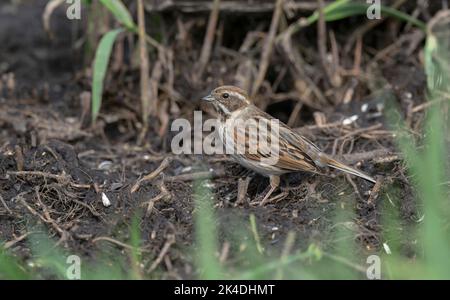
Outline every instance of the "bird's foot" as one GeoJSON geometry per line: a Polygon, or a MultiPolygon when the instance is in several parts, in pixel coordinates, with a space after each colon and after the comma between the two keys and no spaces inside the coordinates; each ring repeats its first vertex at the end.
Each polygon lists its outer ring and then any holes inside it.
{"type": "Polygon", "coordinates": [[[270,203],[275,203],[280,201],[284,199],[288,196],[289,192],[285,191],[281,191],[279,194],[272,197],[269,196],[271,196],[271,192],[270,194],[268,193],[265,194],[263,199],[262,200],[258,200],[262,198],[262,195],[257,197],[255,200],[255,201],[250,202],[250,205],[253,206],[262,206],[266,205],[270,203]]]}

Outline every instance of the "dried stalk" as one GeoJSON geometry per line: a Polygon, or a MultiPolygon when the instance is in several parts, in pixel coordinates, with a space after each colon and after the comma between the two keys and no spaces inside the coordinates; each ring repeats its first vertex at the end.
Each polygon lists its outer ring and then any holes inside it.
{"type": "Polygon", "coordinates": [[[170,158],[165,158],[161,163],[159,167],[155,170],[149,174],[140,179],[135,183],[131,189],[131,193],[135,193],[140,187],[140,185],[144,182],[150,181],[157,177],[170,163],[170,158]]]}
{"type": "Polygon", "coordinates": [[[214,40],[214,36],[217,25],[220,8],[220,0],[214,0],[213,7],[210,14],[207,30],[202,48],[201,54],[199,60],[198,68],[195,76],[196,82],[200,79],[209,60],[211,52],[212,45],[214,40]]]}
{"type": "Polygon", "coordinates": [[[265,42],[261,56],[261,62],[257,77],[256,78],[255,83],[252,89],[252,95],[255,95],[259,89],[265,77],[268,68],[270,57],[273,47],[274,41],[282,11],[283,11],[283,4],[284,0],[277,0],[276,6],[273,15],[272,20],[267,38],[266,38],[265,42]]]}
{"type": "MultiPolygon", "coordinates": [[[[148,0],[145,2],[146,10],[153,12],[180,11],[184,13],[198,13],[211,11],[214,4],[209,0],[194,0],[160,1],[148,0]]],[[[245,1],[241,0],[222,0],[221,10],[230,13],[268,13],[274,11],[275,3],[271,0],[245,1]]],[[[309,12],[317,9],[317,3],[311,0],[307,1],[303,0],[295,0],[287,2],[285,6],[294,11],[305,11],[309,12]]]]}
{"type": "Polygon", "coordinates": [[[156,110],[155,108],[156,104],[156,99],[152,99],[152,105],[150,106],[149,74],[149,64],[147,48],[146,40],[145,23],[143,0],[138,0],[138,16],[139,38],[140,67],[140,92],[141,96],[142,116],[142,120],[144,124],[144,131],[148,124],[148,118],[149,114],[154,114],[156,110]]]}

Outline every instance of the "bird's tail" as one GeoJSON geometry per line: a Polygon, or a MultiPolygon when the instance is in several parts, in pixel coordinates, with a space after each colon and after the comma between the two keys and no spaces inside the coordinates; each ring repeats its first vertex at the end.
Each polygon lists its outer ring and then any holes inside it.
{"type": "Polygon", "coordinates": [[[348,166],[333,159],[328,157],[326,160],[326,163],[328,166],[341,171],[360,177],[373,183],[376,183],[376,180],[372,177],[360,171],[348,166]]]}

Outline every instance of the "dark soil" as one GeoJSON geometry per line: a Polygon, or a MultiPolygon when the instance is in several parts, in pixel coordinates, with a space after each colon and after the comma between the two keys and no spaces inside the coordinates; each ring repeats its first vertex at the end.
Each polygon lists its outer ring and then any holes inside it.
{"type": "MultiPolygon", "coordinates": [[[[305,104],[292,124],[329,154],[335,151],[338,157],[383,180],[381,190],[362,180],[333,172],[330,177],[299,173],[283,177],[282,188],[288,195],[277,202],[262,207],[253,205],[267,189],[269,180],[246,170],[225,157],[196,155],[176,156],[169,151],[172,133],[165,131],[159,136],[159,120],[152,120],[143,144],[138,143],[141,124],[139,120],[139,69],[129,66],[110,72],[107,79],[102,109],[97,125],[90,126],[88,109],[82,99],[91,88],[89,65],[83,66],[85,51],[78,44],[83,32],[83,21],[67,21],[61,8],[52,17],[53,41],[43,31],[41,17],[46,1],[32,1],[15,6],[7,3],[0,4],[0,195],[4,203],[0,203],[0,241],[16,241],[9,249],[24,261],[30,259],[31,252],[27,237],[19,239],[40,225],[65,250],[93,258],[100,251],[110,248],[126,249],[103,238],[109,238],[128,244],[132,219],[137,215],[142,236],[142,247],[150,254],[144,258],[144,271],[148,269],[168,241],[174,240],[158,267],[158,278],[192,278],[197,276],[192,255],[195,240],[194,217],[193,180],[183,175],[209,171],[219,234],[219,248],[232,238],[232,234],[248,224],[250,214],[254,214],[262,242],[271,254],[278,256],[290,231],[296,234],[295,249],[306,249],[312,242],[326,249],[333,245],[333,231],[341,225],[350,230],[349,239],[357,242],[362,253],[382,252],[383,230],[380,218],[381,208],[389,205],[388,197],[396,199],[404,227],[412,226],[418,211],[401,157],[395,148],[393,139],[381,110],[387,96],[371,88],[370,78],[346,76],[341,89],[335,89],[326,82],[320,61],[316,61],[317,46],[315,25],[294,37],[302,42],[305,59],[320,75],[313,79],[326,96],[343,95],[353,86],[353,96],[349,103],[335,102],[322,109],[305,104]],[[167,157],[170,164],[152,181],[143,183],[135,193],[131,191],[137,180],[156,169],[167,157]],[[356,122],[348,126],[318,126],[318,112],[322,113],[326,125],[354,115],[360,116],[356,122]],[[238,179],[252,176],[246,196],[242,203],[236,203],[238,179]],[[341,211],[350,210],[354,216],[337,225],[336,218],[341,211]],[[102,192],[110,199],[111,207],[102,205],[102,192]],[[156,198],[154,205],[149,211],[149,202],[156,198]],[[367,105],[368,109],[362,112],[360,108],[367,105]]],[[[386,22],[369,32],[363,40],[363,71],[385,79],[383,91],[394,98],[403,115],[417,129],[422,117],[421,113],[407,115],[411,108],[424,102],[425,78],[419,56],[420,47],[414,47],[412,37],[376,62],[376,72],[370,73],[368,63],[384,48],[413,31],[394,21],[386,22]],[[385,34],[388,28],[393,30],[393,34],[385,34]]],[[[182,67],[176,72],[174,85],[181,98],[170,102],[176,112],[168,118],[182,117],[191,118],[200,95],[218,85],[220,80],[211,76],[217,66],[233,64],[232,58],[223,53],[213,55],[203,85],[193,87],[187,80],[182,67]]],[[[207,14],[189,14],[165,12],[159,14],[166,31],[173,35],[176,28],[171,21],[181,18],[185,25],[191,22],[191,45],[197,52],[180,49],[175,56],[175,69],[185,61],[191,67],[202,44],[207,14]]],[[[224,28],[241,24],[242,29],[236,38],[229,30],[223,30],[223,47],[237,52],[251,26],[261,26],[257,30],[268,31],[271,13],[224,15],[224,28]]],[[[290,97],[280,100],[269,92],[260,94],[259,105],[286,123],[297,101],[290,97]]],[[[360,26],[364,20],[354,18],[331,25],[339,44],[343,44],[356,26],[360,26]]],[[[285,72],[287,64],[274,55],[267,78],[272,84],[280,72],[285,72]]],[[[286,78],[279,86],[280,95],[293,92],[292,79],[286,78]]],[[[351,53],[342,53],[343,64],[351,70],[354,48],[351,53]]],[[[231,74],[222,74],[223,83],[227,83],[231,74]]],[[[405,239],[402,243],[408,248],[410,241],[405,239]]],[[[120,254],[127,260],[128,254],[124,251],[120,254]]],[[[169,97],[163,90],[160,97],[169,97]]]]}

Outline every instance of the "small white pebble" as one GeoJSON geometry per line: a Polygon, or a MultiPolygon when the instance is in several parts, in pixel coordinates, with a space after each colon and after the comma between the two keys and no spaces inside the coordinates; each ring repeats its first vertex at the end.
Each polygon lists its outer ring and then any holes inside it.
{"type": "Polygon", "coordinates": [[[98,166],[98,169],[103,170],[109,170],[111,168],[112,164],[112,162],[107,160],[106,161],[102,161],[98,166]]]}
{"type": "Polygon", "coordinates": [[[387,255],[388,253],[388,255],[392,254],[391,250],[387,243],[383,243],[383,247],[387,255]]]}
{"type": "Polygon", "coordinates": [[[331,53],[328,53],[326,56],[326,58],[327,62],[332,63],[333,61],[333,57],[331,53]]]}
{"type": "Polygon", "coordinates": [[[102,202],[105,207],[109,207],[111,204],[110,200],[109,199],[103,191],[102,193],[102,202]]]}
{"type": "Polygon", "coordinates": [[[186,173],[191,171],[193,169],[191,168],[193,167],[189,166],[184,168],[181,170],[181,173],[186,173]]]}
{"type": "Polygon", "coordinates": [[[358,115],[354,115],[352,116],[347,118],[342,121],[342,124],[345,125],[349,125],[353,123],[359,118],[358,115]]]}
{"type": "Polygon", "coordinates": [[[73,124],[77,123],[78,119],[79,118],[69,117],[68,117],[64,120],[68,123],[73,124]]]}
{"type": "Polygon", "coordinates": [[[362,112],[366,112],[368,110],[368,106],[370,106],[366,103],[361,106],[361,110],[362,112]]]}

